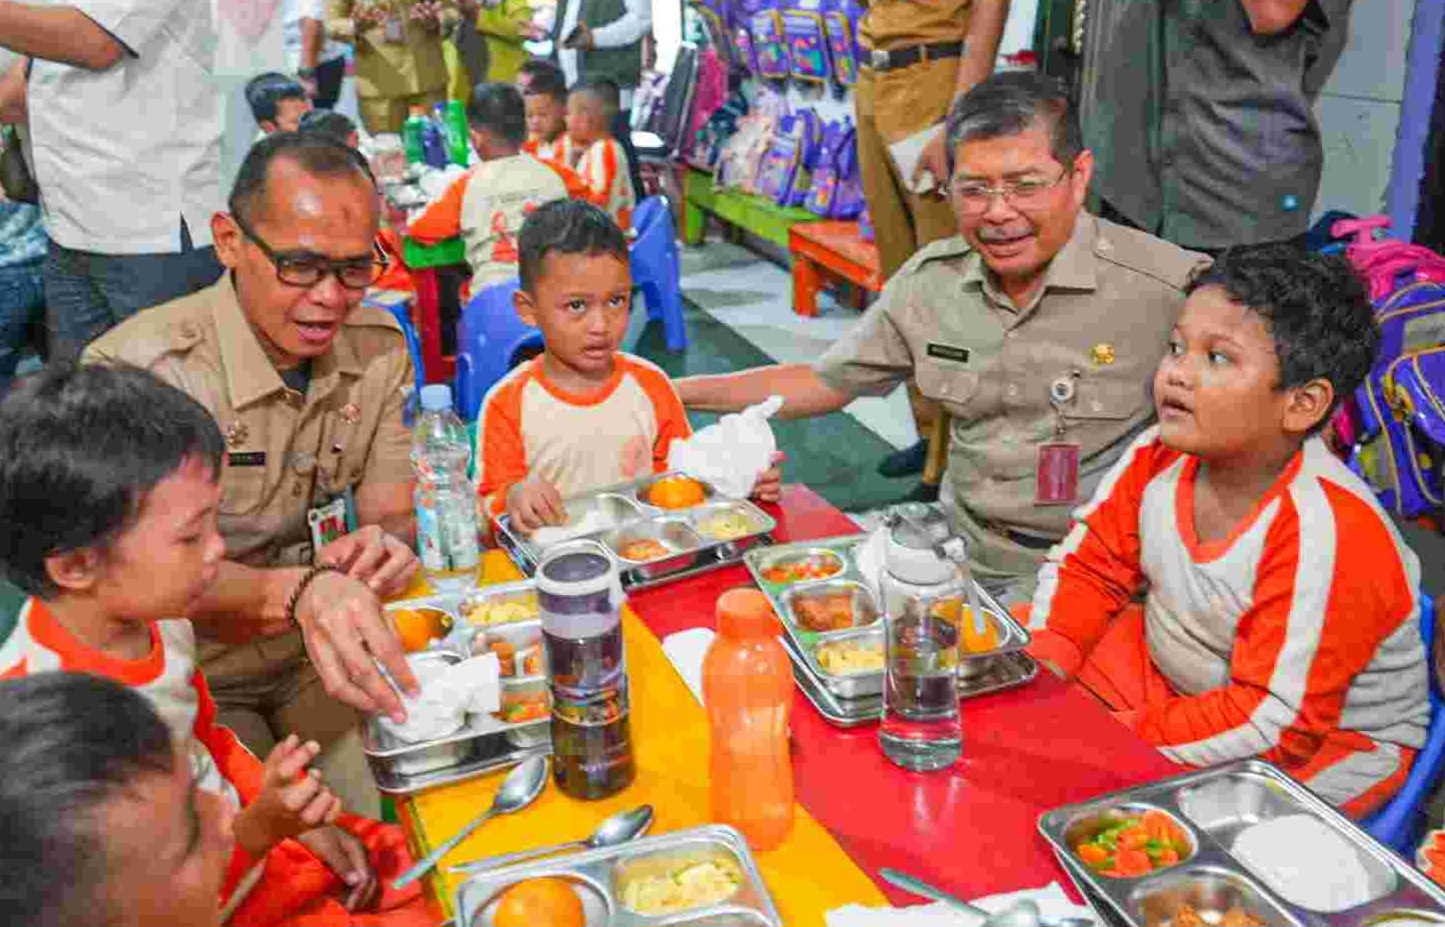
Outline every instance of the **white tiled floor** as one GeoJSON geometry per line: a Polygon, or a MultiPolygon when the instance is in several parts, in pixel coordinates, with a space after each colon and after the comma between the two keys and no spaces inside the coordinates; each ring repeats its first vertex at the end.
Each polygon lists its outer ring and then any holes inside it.
{"type": "MultiPolygon", "coordinates": [[[[682,260],[682,288],[687,297],[779,363],[809,362],[816,359],[860,317],[858,311],[842,307],[826,295],[820,297],[820,316],[813,318],[801,317],[791,310],[791,280],[788,272],[738,246],[724,242],[712,242],[697,248],[684,248],[682,260]]],[[[905,390],[901,387],[886,398],[862,398],[848,405],[844,410],[896,448],[908,447],[918,439],[905,390]]]]}

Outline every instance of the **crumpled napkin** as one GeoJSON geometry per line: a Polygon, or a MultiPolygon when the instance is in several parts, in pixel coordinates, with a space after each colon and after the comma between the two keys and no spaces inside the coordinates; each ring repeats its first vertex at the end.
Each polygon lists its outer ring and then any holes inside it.
{"type": "MultiPolygon", "coordinates": [[[[827,927],[978,927],[983,920],[943,901],[901,908],[872,908],[855,904],[828,911],[825,916],[827,927]]],[[[998,913],[1023,900],[1031,900],[1038,905],[1040,914],[1062,917],[1084,917],[1099,922],[1091,908],[1072,903],[1056,881],[1045,887],[983,897],[972,900],[973,904],[991,913],[998,913]]]]}
{"type": "Polygon", "coordinates": [[[673,633],[662,640],[662,649],[700,704],[704,704],[702,673],[703,661],[716,635],[712,629],[700,627],[673,633]]]}
{"type": "Polygon", "coordinates": [[[784,404],[783,397],[775,395],[738,413],[723,416],[719,421],[698,431],[689,438],[673,441],[669,451],[669,468],[708,482],[722,495],[733,498],[747,498],[757,480],[772,464],[772,458],[777,448],[776,440],[768,421],[784,404]]]}
{"type": "Polygon", "coordinates": [[[401,741],[415,743],[446,737],[463,728],[468,714],[487,715],[500,710],[501,670],[498,655],[490,652],[442,668],[436,661],[418,661],[408,658],[421,690],[420,695],[413,699],[400,692],[407,716],[400,724],[380,714],[378,720],[384,730],[401,741]]]}

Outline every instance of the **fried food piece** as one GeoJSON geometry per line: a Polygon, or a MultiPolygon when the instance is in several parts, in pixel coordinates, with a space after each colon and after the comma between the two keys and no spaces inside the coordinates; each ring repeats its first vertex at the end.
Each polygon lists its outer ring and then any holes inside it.
{"type": "Polygon", "coordinates": [[[639,539],[623,545],[617,550],[620,556],[628,560],[643,562],[659,559],[665,556],[669,553],[668,549],[659,542],[651,539],[639,539]]]}
{"type": "Polygon", "coordinates": [[[851,593],[841,593],[804,598],[794,601],[794,611],[799,623],[808,630],[819,632],[832,631],[852,627],[854,623],[853,597],[851,593]]]}

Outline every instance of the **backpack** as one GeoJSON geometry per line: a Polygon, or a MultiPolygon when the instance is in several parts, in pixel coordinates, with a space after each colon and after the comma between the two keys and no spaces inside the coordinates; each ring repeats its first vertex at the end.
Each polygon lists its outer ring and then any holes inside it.
{"type": "Polygon", "coordinates": [[[832,75],[824,22],[820,10],[824,0],[794,0],[794,5],[782,11],[782,27],[789,52],[791,76],[795,79],[815,83],[826,83],[832,75]]]}
{"type": "Polygon", "coordinates": [[[857,0],[827,0],[822,15],[827,42],[833,79],[842,87],[851,87],[857,83],[860,62],[862,55],[856,39],[857,25],[863,11],[857,0]]]}

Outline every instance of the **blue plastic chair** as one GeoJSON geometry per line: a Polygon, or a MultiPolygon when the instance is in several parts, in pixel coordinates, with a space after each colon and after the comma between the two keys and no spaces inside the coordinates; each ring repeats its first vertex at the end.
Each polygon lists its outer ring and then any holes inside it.
{"type": "Polygon", "coordinates": [[[1425,806],[1445,772],[1445,699],[1437,686],[1434,659],[1435,602],[1422,591],[1420,627],[1426,650],[1431,712],[1426,744],[1419,752],[1403,787],[1386,805],[1361,822],[1361,826],[1379,841],[1412,861],[1414,850],[1424,832],[1426,820],[1425,806]]]}
{"type": "Polygon", "coordinates": [[[388,301],[368,297],[363,300],[364,304],[383,309],[391,314],[401,327],[413,367],[414,377],[414,387],[412,393],[408,398],[403,411],[405,424],[410,425],[414,419],[419,406],[421,390],[425,382],[425,373],[419,336],[410,316],[410,300],[388,301]]]}
{"type": "Polygon", "coordinates": [[[475,420],[487,391],[509,371],[523,352],[542,349],[542,336],[540,330],[523,322],[517,314],[513,302],[513,295],[519,287],[519,279],[515,278],[488,286],[473,296],[464,309],[459,320],[454,391],[458,414],[466,422],[475,420]]]}
{"type": "Polygon", "coordinates": [[[654,196],[641,200],[633,214],[633,225],[638,234],[631,247],[631,270],[634,288],[641,290],[647,305],[649,319],[662,319],[664,326],[666,346],[669,352],[680,352],[686,349],[688,339],[680,289],[680,257],[670,207],[666,197],[654,196]]]}

